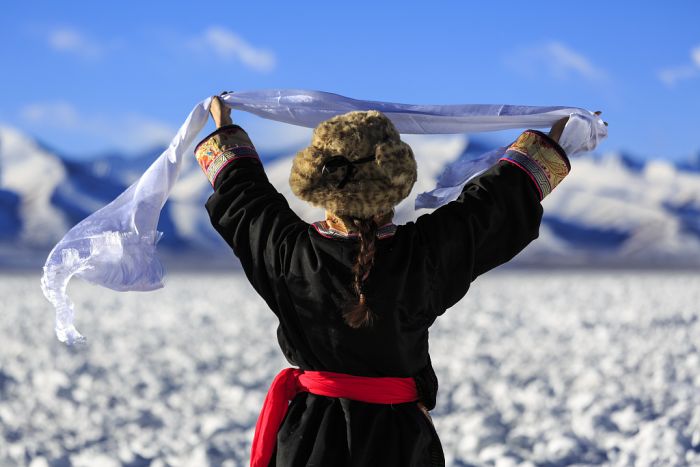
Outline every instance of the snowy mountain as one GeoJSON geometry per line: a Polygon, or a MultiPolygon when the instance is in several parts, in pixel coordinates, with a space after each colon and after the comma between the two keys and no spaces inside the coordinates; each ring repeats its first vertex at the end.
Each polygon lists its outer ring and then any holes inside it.
{"type": "MultiPolygon", "coordinates": [[[[583,156],[572,160],[572,172],[543,203],[545,213],[539,237],[513,261],[523,265],[620,266],[700,266],[700,158],[679,164],[659,160],[643,161],[628,153],[583,156]]],[[[71,226],[112,200],[138,178],[162,150],[155,148],[135,157],[107,154],[83,162],[63,156],[15,129],[0,126],[0,266],[40,266],[53,246],[71,226]]],[[[208,264],[214,260],[231,262],[232,254],[211,227],[203,205],[212,190],[192,157],[184,161],[182,173],[160,218],[159,229],[165,233],[158,247],[165,256],[187,258],[195,264],[208,264]]],[[[433,188],[445,165],[466,154],[481,153],[494,145],[476,139],[468,140],[462,136],[425,136],[405,135],[405,140],[414,148],[419,168],[418,180],[410,196],[397,206],[395,222],[401,225],[431,211],[413,209],[416,194],[433,188]]],[[[289,190],[288,179],[294,149],[262,156],[269,178],[298,214],[308,222],[321,219],[324,212],[298,200],[289,190]]]]}

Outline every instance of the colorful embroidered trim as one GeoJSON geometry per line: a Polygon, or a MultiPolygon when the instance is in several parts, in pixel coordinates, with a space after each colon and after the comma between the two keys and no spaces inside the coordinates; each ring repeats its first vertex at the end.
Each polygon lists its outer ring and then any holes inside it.
{"type": "Polygon", "coordinates": [[[221,171],[230,163],[235,160],[243,158],[252,158],[260,161],[259,157],[253,148],[245,147],[238,147],[223,153],[212,161],[206,170],[206,176],[214,187],[216,179],[221,171]]]}
{"type": "MultiPolygon", "coordinates": [[[[323,221],[318,221],[311,224],[322,237],[331,238],[354,239],[359,237],[359,234],[355,232],[350,232],[346,233],[331,227],[326,227],[323,221]]],[[[376,237],[380,240],[394,235],[397,228],[396,224],[390,223],[379,227],[376,233],[376,237]]]]}
{"type": "Polygon", "coordinates": [[[218,129],[212,133],[199,143],[195,150],[195,154],[197,161],[212,185],[213,186],[218,175],[224,167],[234,160],[241,158],[252,158],[260,160],[256,151],[246,132],[240,127],[236,125],[229,125],[218,129]]]}
{"type": "Polygon", "coordinates": [[[536,186],[541,202],[566,176],[570,170],[570,164],[564,151],[550,138],[539,131],[527,130],[521,134],[517,140],[509,147],[503,157],[499,160],[508,162],[517,166],[528,174],[536,186]]]}

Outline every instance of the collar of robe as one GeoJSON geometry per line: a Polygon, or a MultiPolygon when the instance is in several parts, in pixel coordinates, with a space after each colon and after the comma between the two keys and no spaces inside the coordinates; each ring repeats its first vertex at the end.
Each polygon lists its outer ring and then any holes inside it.
{"type": "MultiPolygon", "coordinates": [[[[339,239],[355,239],[359,238],[359,233],[354,231],[340,230],[342,229],[337,228],[326,220],[327,221],[318,221],[313,223],[312,226],[320,235],[326,238],[339,239]]],[[[376,231],[376,238],[380,240],[394,235],[398,226],[392,222],[379,226],[376,231]]]]}

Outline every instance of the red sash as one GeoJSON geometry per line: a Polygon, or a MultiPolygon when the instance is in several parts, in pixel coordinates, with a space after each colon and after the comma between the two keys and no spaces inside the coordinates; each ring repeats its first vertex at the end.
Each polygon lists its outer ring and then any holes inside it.
{"type": "Polygon", "coordinates": [[[288,408],[289,403],[297,393],[305,391],[324,396],[339,397],[376,404],[394,404],[418,401],[418,392],[413,378],[389,377],[369,377],[322,371],[306,371],[295,368],[288,368],[282,370],[275,378],[269,389],[256,424],[251,456],[251,467],[268,467],[276,444],[277,433],[288,408]]]}

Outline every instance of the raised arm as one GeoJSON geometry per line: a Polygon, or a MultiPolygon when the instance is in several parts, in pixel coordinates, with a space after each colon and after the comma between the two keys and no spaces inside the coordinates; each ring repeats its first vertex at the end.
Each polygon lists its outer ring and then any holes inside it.
{"type": "Polygon", "coordinates": [[[458,198],[429,214],[421,216],[416,222],[416,227],[423,243],[427,244],[435,265],[434,286],[436,308],[435,313],[439,315],[459,301],[466,293],[472,281],[481,274],[510,260],[538,236],[543,211],[540,203],[563,179],[570,171],[569,159],[557,141],[567,120],[563,119],[555,125],[549,135],[533,130],[523,132],[494,166],[465,185],[458,198]]]}
{"type": "Polygon", "coordinates": [[[218,128],[198,144],[195,151],[196,158],[214,188],[214,192],[205,203],[213,227],[229,245],[240,260],[243,268],[252,285],[275,310],[270,300],[274,293],[273,281],[283,277],[298,238],[307,232],[308,225],[294,213],[285,199],[268,180],[261,161],[248,135],[240,126],[232,124],[227,110],[215,97],[211,111],[218,128]]]}

